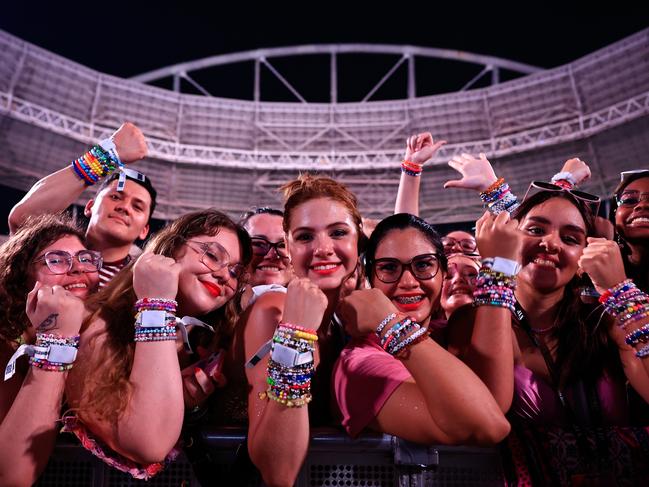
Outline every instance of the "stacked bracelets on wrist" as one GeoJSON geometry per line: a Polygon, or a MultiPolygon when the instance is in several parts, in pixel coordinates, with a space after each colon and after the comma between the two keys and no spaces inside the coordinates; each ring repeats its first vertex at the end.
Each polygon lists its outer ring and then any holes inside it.
{"type": "MultiPolygon", "coordinates": [[[[649,296],[638,288],[631,279],[626,279],[614,287],[607,290],[600,296],[599,300],[604,306],[606,312],[614,318],[621,329],[625,329],[629,325],[644,320],[649,317],[649,296]]],[[[646,344],[649,340],[649,322],[643,326],[633,331],[626,336],[625,341],[627,344],[634,347],[640,344],[646,344]]],[[[636,352],[636,357],[643,358],[649,356],[649,345],[645,345],[636,352]]]]}
{"type": "Polygon", "coordinates": [[[72,161],[71,166],[77,176],[88,186],[93,185],[116,169],[123,166],[118,156],[113,143],[108,139],[94,146],[87,152],[79,158],[72,161]]]}
{"type": "Polygon", "coordinates": [[[488,210],[494,214],[498,214],[504,211],[511,213],[519,206],[516,196],[511,192],[509,186],[502,177],[500,178],[480,194],[481,199],[488,210]]]}
{"type": "Polygon", "coordinates": [[[401,166],[401,171],[407,175],[414,177],[420,177],[422,172],[422,166],[403,159],[401,166]]]}
{"type": "Polygon", "coordinates": [[[34,350],[34,354],[30,356],[29,364],[38,368],[49,371],[57,371],[61,372],[70,370],[76,357],[79,344],[80,336],[65,337],[55,334],[51,334],[37,333],[34,350]]]}
{"type": "Polygon", "coordinates": [[[288,407],[301,407],[311,402],[311,380],[315,371],[314,360],[314,345],[318,338],[315,332],[293,324],[283,322],[278,325],[272,340],[271,354],[268,362],[267,373],[267,391],[258,395],[262,400],[267,397],[288,407]]]}
{"type": "Polygon", "coordinates": [[[137,301],[134,308],[136,313],[135,332],[135,342],[148,342],[176,340],[176,317],[177,301],[170,299],[144,298],[137,301]]]}
{"type": "Polygon", "coordinates": [[[514,291],[516,287],[516,276],[508,274],[504,272],[496,271],[483,264],[480,269],[473,294],[475,307],[485,305],[504,307],[514,311],[514,306],[515,302],[514,291]]]}
{"type": "Polygon", "coordinates": [[[396,318],[396,314],[391,312],[377,327],[375,332],[378,336],[381,347],[387,352],[393,356],[398,356],[398,354],[427,336],[427,328],[420,325],[408,317],[393,323],[384,335],[382,332],[390,322],[396,318]]]}

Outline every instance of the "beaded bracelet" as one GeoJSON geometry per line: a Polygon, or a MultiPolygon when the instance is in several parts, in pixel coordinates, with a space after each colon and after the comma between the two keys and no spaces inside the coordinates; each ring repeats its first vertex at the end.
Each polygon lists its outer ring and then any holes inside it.
{"type": "Polygon", "coordinates": [[[318,338],[313,331],[291,323],[281,322],[276,329],[271,342],[271,355],[268,361],[266,382],[267,386],[266,391],[259,394],[260,399],[270,399],[289,407],[301,407],[310,402],[312,398],[310,390],[312,377],[315,369],[313,360],[314,344],[318,338]]]}
{"type": "Polygon", "coordinates": [[[649,356],[649,345],[645,345],[645,346],[636,352],[636,357],[640,358],[644,358],[648,356],[649,356]]]}
{"type": "Polygon", "coordinates": [[[72,161],[71,166],[76,175],[88,186],[93,185],[119,167],[122,167],[123,165],[117,156],[112,154],[111,151],[107,151],[98,144],[94,146],[88,151],[78,158],[72,161]]]}
{"type": "Polygon", "coordinates": [[[397,316],[396,313],[391,313],[385,317],[379,324],[375,329],[375,333],[380,337],[380,335],[383,330],[388,323],[393,320],[397,316]]]}
{"type": "Polygon", "coordinates": [[[498,214],[503,211],[513,212],[519,205],[518,201],[515,195],[511,193],[510,188],[503,178],[500,178],[496,181],[484,191],[480,193],[480,197],[487,209],[494,214],[498,214]]]}
{"type": "Polygon", "coordinates": [[[609,315],[613,316],[620,328],[625,329],[627,325],[646,319],[649,315],[649,296],[637,288],[631,279],[626,279],[613,287],[603,292],[599,299],[600,303],[604,305],[605,310],[609,315]]]}
{"type": "Polygon", "coordinates": [[[172,313],[176,313],[177,307],[177,301],[172,299],[154,298],[143,298],[135,302],[134,308],[137,313],[144,310],[160,310],[167,311],[172,313]]]}
{"type": "Polygon", "coordinates": [[[422,172],[423,170],[423,166],[419,164],[417,164],[407,160],[403,160],[401,164],[401,166],[414,172],[422,172]]]}
{"type": "Polygon", "coordinates": [[[70,370],[73,366],[73,364],[79,344],[80,336],[77,335],[65,337],[57,334],[51,334],[37,333],[36,338],[33,355],[28,359],[30,365],[43,370],[62,372],[70,370]]]}
{"type": "Polygon", "coordinates": [[[649,323],[641,327],[642,328],[637,329],[630,333],[625,337],[625,343],[629,345],[633,346],[641,342],[646,342],[649,338],[649,323]]]}
{"type": "Polygon", "coordinates": [[[401,172],[409,176],[414,177],[420,177],[422,173],[422,171],[414,171],[402,165],[401,168],[401,172]]]}
{"type": "Polygon", "coordinates": [[[510,276],[504,273],[495,271],[487,267],[481,267],[476,281],[476,285],[473,292],[474,299],[473,306],[476,307],[486,305],[504,307],[513,311],[515,303],[514,291],[516,286],[516,280],[514,276],[510,276]]]}
{"type": "Polygon", "coordinates": [[[419,327],[416,331],[403,340],[395,344],[387,350],[391,355],[395,356],[397,355],[408,347],[418,342],[420,338],[427,336],[428,328],[426,327],[419,327]]]}
{"type": "Polygon", "coordinates": [[[278,326],[278,331],[288,334],[294,337],[303,339],[309,341],[314,342],[318,340],[317,334],[310,330],[281,322],[278,326]]]}

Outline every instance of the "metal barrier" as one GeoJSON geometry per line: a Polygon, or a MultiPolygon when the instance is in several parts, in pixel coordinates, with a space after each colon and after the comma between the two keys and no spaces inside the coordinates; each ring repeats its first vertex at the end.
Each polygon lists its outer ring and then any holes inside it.
{"type": "MultiPolygon", "coordinates": [[[[315,429],[312,437],[309,453],[296,481],[296,487],[340,487],[363,486],[368,487],[465,486],[503,486],[503,478],[500,457],[496,448],[435,446],[423,447],[389,435],[367,434],[353,440],[336,428],[315,429]]],[[[184,456],[159,475],[147,482],[136,480],[105,465],[77,444],[70,443],[70,437],[64,437],[59,442],[45,472],[36,485],[40,487],[125,487],[139,485],[167,487],[200,487],[199,483],[193,475],[191,466],[184,456]]],[[[229,485],[223,481],[235,458],[237,449],[245,442],[245,431],[240,428],[223,428],[216,430],[208,430],[202,435],[209,449],[214,471],[210,485],[229,485]]],[[[255,480],[248,485],[259,485],[255,480]]]]}

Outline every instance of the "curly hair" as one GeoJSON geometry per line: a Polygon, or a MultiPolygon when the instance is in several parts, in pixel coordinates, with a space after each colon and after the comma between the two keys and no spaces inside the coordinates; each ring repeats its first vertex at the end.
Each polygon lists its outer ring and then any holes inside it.
{"type": "Polygon", "coordinates": [[[45,214],[28,218],[16,233],[9,238],[0,248],[0,300],[3,304],[0,310],[0,338],[7,341],[17,340],[27,328],[29,323],[26,313],[26,305],[27,295],[31,291],[29,278],[32,262],[42,250],[62,238],[68,236],[75,236],[83,243],[85,239],[83,231],[76,225],[70,217],[62,214],[45,214]]]}
{"type": "MultiPolygon", "coordinates": [[[[137,298],[133,289],[133,262],[119,272],[102,291],[88,300],[85,305],[90,312],[83,325],[83,331],[95,320],[102,319],[106,322],[106,344],[94,351],[90,368],[93,372],[91,377],[84,377],[84,392],[77,407],[80,419],[91,412],[110,421],[116,421],[125,410],[132,392],[132,385],[129,380],[135,350],[133,322],[135,318],[133,308],[137,298]]],[[[241,251],[241,264],[247,265],[252,257],[250,238],[245,230],[223,213],[214,209],[207,209],[182,216],[158,232],[146,245],[145,251],[169,257],[173,257],[187,239],[201,235],[215,236],[222,229],[232,230],[237,235],[241,251]]],[[[234,326],[241,310],[238,296],[245,283],[243,279],[238,282],[238,288],[234,298],[222,307],[200,318],[214,326],[216,333],[210,345],[216,347],[226,347],[231,338],[234,326]]]]}
{"type": "Polygon", "coordinates": [[[280,189],[284,197],[284,215],[283,226],[285,233],[289,232],[292,214],[296,207],[310,200],[320,198],[328,198],[343,205],[349,212],[357,231],[359,253],[363,251],[367,242],[367,238],[363,232],[362,218],[358,208],[358,202],[356,197],[345,185],[330,178],[321,176],[314,176],[307,173],[299,174],[298,178],[283,185],[280,189]]]}

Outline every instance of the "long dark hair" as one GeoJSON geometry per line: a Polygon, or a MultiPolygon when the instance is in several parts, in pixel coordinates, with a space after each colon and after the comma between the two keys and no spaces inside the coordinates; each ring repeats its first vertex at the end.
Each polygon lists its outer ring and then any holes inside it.
{"type": "MultiPolygon", "coordinates": [[[[581,278],[576,274],[565,287],[563,297],[559,305],[556,321],[558,325],[553,335],[557,340],[556,368],[560,373],[561,386],[584,380],[590,383],[596,382],[606,370],[620,372],[619,360],[614,360],[617,356],[616,345],[609,339],[607,330],[611,324],[611,320],[600,305],[585,304],[580,297],[581,278]]],[[[568,201],[579,210],[585,224],[587,236],[595,236],[594,216],[588,206],[565,191],[557,192],[544,191],[535,194],[524,200],[512,216],[520,221],[535,207],[553,198],[561,198],[568,201]]]]}

